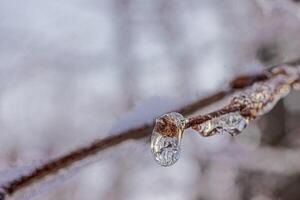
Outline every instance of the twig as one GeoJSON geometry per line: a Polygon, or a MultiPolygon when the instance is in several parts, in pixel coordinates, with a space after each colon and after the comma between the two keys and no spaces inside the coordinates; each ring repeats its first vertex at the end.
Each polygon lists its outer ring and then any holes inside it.
{"type": "MultiPolygon", "coordinates": [[[[163,162],[165,157],[171,159],[170,155],[164,150],[168,151],[172,144],[174,148],[179,147],[182,135],[185,129],[191,128],[197,131],[204,136],[211,136],[220,133],[226,132],[232,134],[238,134],[246,127],[249,121],[255,119],[259,116],[263,115],[270,111],[278,102],[281,99],[288,95],[294,84],[298,83],[300,79],[300,66],[283,65],[271,69],[268,74],[265,73],[266,77],[264,81],[257,82],[250,87],[242,91],[231,100],[229,104],[222,108],[213,112],[203,115],[188,118],[184,118],[180,113],[171,113],[165,114],[156,120],[156,125],[155,123],[152,149],[155,156],[158,155],[157,159],[162,159],[163,162]],[[166,146],[162,145],[163,140],[166,145],[173,137],[176,142],[166,146]]],[[[243,80],[248,80],[248,78],[241,77],[236,80],[238,81],[243,80]]],[[[175,162],[170,162],[169,164],[164,163],[163,165],[166,166],[175,162]]]]}
{"type": "Polygon", "coordinates": [[[232,99],[230,103],[226,106],[221,109],[208,114],[202,116],[198,116],[189,118],[185,128],[191,127],[197,130],[199,126],[208,121],[222,116],[227,114],[236,112],[244,118],[248,120],[254,119],[259,116],[263,115],[271,110],[277,103],[281,99],[288,95],[294,84],[300,80],[300,66],[295,67],[290,66],[286,65],[287,66],[280,66],[273,68],[269,75],[269,77],[264,81],[257,83],[243,91],[232,99]]]}
{"type": "MultiPolygon", "coordinates": [[[[269,112],[281,99],[288,95],[291,90],[294,86],[299,84],[300,76],[300,66],[283,65],[273,68],[264,74],[266,77],[264,81],[256,82],[248,88],[242,90],[232,98],[229,104],[219,110],[203,115],[187,118],[186,118],[180,113],[173,112],[165,114],[157,119],[155,125],[151,139],[151,149],[155,159],[161,166],[169,166],[178,161],[180,153],[180,143],[185,129],[191,128],[200,133],[201,135],[206,137],[218,134],[228,133],[234,136],[242,132],[247,126],[250,121],[269,112]]],[[[243,78],[243,80],[247,80],[247,78],[243,78]]]]}
{"type": "MultiPolygon", "coordinates": [[[[0,200],[4,199],[5,196],[11,196],[16,192],[24,188],[29,186],[34,183],[39,181],[46,177],[46,176],[56,174],[59,170],[64,169],[69,167],[76,162],[86,158],[97,153],[101,151],[117,145],[124,141],[132,139],[136,140],[150,136],[154,123],[150,123],[142,126],[125,131],[103,139],[98,140],[94,142],[90,145],[85,147],[80,148],[54,160],[50,160],[49,162],[39,167],[30,173],[26,175],[17,178],[6,184],[2,188],[3,192],[0,191],[0,200]]],[[[245,76],[240,76],[231,81],[229,89],[223,90],[203,99],[198,100],[183,107],[176,111],[185,115],[189,115],[198,110],[216,102],[223,99],[225,97],[240,89],[243,89],[257,82],[263,81],[268,79],[270,73],[271,72],[267,70],[262,73],[253,75],[245,76]]],[[[299,61],[295,62],[289,64],[291,65],[296,65],[299,61]]],[[[198,119],[195,119],[195,123],[198,119]]]]}
{"type": "MultiPolygon", "coordinates": [[[[2,187],[5,192],[0,192],[0,200],[4,199],[4,195],[12,195],[17,191],[32,184],[33,183],[42,179],[48,175],[57,173],[59,170],[64,169],[70,166],[74,163],[97,153],[103,150],[119,144],[124,141],[132,139],[140,139],[149,136],[153,127],[154,123],[150,123],[152,124],[147,124],[140,127],[134,128],[106,138],[98,140],[94,142],[88,146],[80,148],[65,155],[56,159],[50,161],[44,165],[39,167],[30,173],[14,180],[8,183],[2,187]]],[[[231,90],[224,90],[203,99],[194,102],[178,110],[178,111],[186,114],[190,114],[196,110],[204,107],[220,100],[231,93],[231,90]]]]}

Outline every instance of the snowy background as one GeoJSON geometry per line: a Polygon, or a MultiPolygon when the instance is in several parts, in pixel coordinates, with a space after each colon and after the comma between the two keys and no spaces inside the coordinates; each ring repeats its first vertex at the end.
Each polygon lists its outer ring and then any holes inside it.
{"type": "MultiPolygon", "coordinates": [[[[296,1],[268,0],[156,0],[152,1],[138,0],[43,0],[18,1],[14,0],[0,0],[0,183],[73,149],[109,135],[113,127],[118,128],[126,126],[123,121],[129,113],[141,121],[150,119],[132,111],[139,107],[161,115],[166,107],[181,100],[207,95],[221,88],[235,75],[262,70],[264,65],[270,65],[300,56],[300,4],[296,1]]],[[[155,163],[150,152],[148,140],[129,141],[98,155],[63,177],[56,178],[51,182],[28,191],[29,195],[38,194],[34,199],[61,199],[158,200],[170,199],[174,200],[247,199],[300,199],[300,173],[300,125],[300,94],[294,92],[267,117],[250,126],[243,134],[235,138],[221,136],[202,138],[192,132],[184,137],[180,162],[169,168],[162,168],[155,163]]],[[[216,109],[224,102],[198,112],[203,113],[216,109]]]]}

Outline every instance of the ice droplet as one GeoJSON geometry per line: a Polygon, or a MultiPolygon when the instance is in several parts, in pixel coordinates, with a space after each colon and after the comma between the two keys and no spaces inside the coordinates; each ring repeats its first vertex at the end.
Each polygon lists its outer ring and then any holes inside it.
{"type": "Polygon", "coordinates": [[[217,134],[225,134],[227,133],[231,135],[236,135],[240,133],[245,129],[248,124],[248,120],[242,116],[237,112],[232,112],[234,113],[229,113],[216,118],[214,118],[208,121],[198,125],[193,126],[192,128],[204,136],[209,136],[217,134]]]}
{"type": "Polygon", "coordinates": [[[182,135],[185,125],[186,120],[180,113],[172,113],[166,114],[157,119],[152,135],[151,140],[151,150],[157,163],[163,166],[168,166],[172,165],[179,159],[180,155],[180,146],[182,135]]]}
{"type": "Polygon", "coordinates": [[[169,166],[173,164],[179,159],[180,155],[180,138],[173,137],[163,136],[156,132],[154,132],[152,136],[151,148],[154,155],[155,160],[161,165],[164,166],[169,166]]]}

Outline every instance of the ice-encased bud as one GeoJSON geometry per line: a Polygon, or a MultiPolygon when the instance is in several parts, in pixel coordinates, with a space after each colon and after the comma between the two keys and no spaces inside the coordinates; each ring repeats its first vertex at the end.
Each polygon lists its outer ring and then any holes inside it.
{"type": "Polygon", "coordinates": [[[180,144],[186,121],[186,120],[181,114],[173,112],[174,113],[169,113],[162,116],[156,119],[156,123],[152,134],[151,141],[151,150],[153,154],[155,159],[160,165],[164,166],[168,166],[172,165],[179,159],[180,155],[180,144]]]}

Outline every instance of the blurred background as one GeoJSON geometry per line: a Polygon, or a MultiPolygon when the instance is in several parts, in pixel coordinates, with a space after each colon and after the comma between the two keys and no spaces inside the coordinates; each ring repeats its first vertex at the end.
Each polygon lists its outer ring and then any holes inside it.
{"type": "MultiPolygon", "coordinates": [[[[256,72],[268,66],[286,61],[300,56],[300,3],[296,0],[167,0],[146,1],[142,0],[41,0],[18,1],[14,0],[0,0],[0,183],[31,169],[50,159],[109,135],[113,127],[124,126],[121,121],[138,106],[150,111],[153,106],[147,107],[147,102],[154,98],[172,101],[210,94],[222,88],[236,75],[256,72]]],[[[65,171],[66,176],[47,183],[45,189],[36,188],[27,193],[42,193],[34,199],[63,199],[156,200],[170,199],[175,200],[219,200],[252,199],[258,200],[279,199],[300,199],[300,193],[300,93],[293,92],[269,114],[250,125],[244,133],[234,138],[227,135],[203,138],[191,131],[183,139],[181,160],[172,167],[164,168],[157,165],[151,155],[148,140],[129,141],[100,154],[71,172],[65,171]]],[[[226,100],[198,112],[203,113],[213,110],[225,104],[226,100]]]]}

